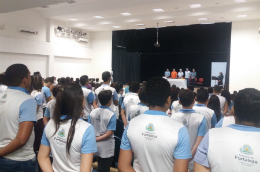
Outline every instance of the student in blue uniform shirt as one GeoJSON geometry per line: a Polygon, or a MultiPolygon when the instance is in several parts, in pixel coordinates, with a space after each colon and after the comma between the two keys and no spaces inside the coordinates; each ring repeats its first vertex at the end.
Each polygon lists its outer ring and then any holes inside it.
{"type": "Polygon", "coordinates": [[[128,172],[135,171],[152,172],[164,172],[179,171],[181,172],[188,171],[188,163],[190,158],[192,157],[191,152],[189,136],[186,127],[170,118],[168,116],[165,112],[167,111],[171,104],[171,90],[169,82],[165,79],[158,77],[149,80],[146,86],[146,99],[150,109],[146,111],[141,115],[131,120],[124,132],[121,143],[121,147],[118,166],[119,171],[128,172]],[[130,165],[134,154],[134,162],[133,167],[130,165]]]}
{"type": "Polygon", "coordinates": [[[44,110],[44,112],[47,104],[51,99],[51,94],[50,89],[49,89],[52,84],[53,81],[52,78],[48,77],[44,80],[44,86],[42,88],[42,92],[44,95],[44,105],[43,103],[44,110]]]}
{"type": "Polygon", "coordinates": [[[211,129],[205,136],[199,146],[197,152],[195,156],[195,160],[194,171],[199,172],[259,172],[260,168],[260,150],[259,146],[260,142],[260,130],[259,126],[260,122],[260,91],[250,88],[239,91],[234,100],[234,110],[235,124],[232,124],[226,127],[218,128],[211,129]]]}
{"type": "Polygon", "coordinates": [[[94,126],[97,145],[97,147],[98,151],[94,154],[98,157],[98,171],[101,172],[108,172],[110,171],[110,167],[112,164],[114,154],[115,146],[115,141],[113,135],[116,130],[116,115],[109,107],[112,103],[112,91],[108,90],[104,90],[99,93],[98,98],[101,104],[101,106],[91,112],[88,118],[88,122],[94,126]]]}
{"type": "Polygon", "coordinates": [[[58,93],[56,99],[56,104],[53,118],[49,121],[44,130],[42,138],[40,150],[38,154],[38,161],[41,168],[43,172],[80,172],[90,172],[92,168],[92,162],[94,153],[97,152],[96,142],[95,137],[95,132],[93,126],[87,122],[84,121],[81,116],[85,105],[85,101],[81,87],[77,84],[71,83],[66,83],[63,87],[58,93]],[[53,158],[53,162],[52,166],[49,156],[51,150],[53,158]]]}

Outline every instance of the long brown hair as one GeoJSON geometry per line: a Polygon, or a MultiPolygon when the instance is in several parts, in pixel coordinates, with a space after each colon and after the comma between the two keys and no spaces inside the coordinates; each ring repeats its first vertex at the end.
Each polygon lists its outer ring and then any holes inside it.
{"type": "Polygon", "coordinates": [[[43,86],[42,77],[39,75],[31,75],[31,85],[28,90],[29,90],[29,92],[30,94],[33,90],[37,90],[39,92],[41,91],[43,86]]]}
{"type": "Polygon", "coordinates": [[[69,131],[67,140],[66,149],[68,154],[71,152],[69,152],[71,145],[72,141],[74,137],[75,131],[75,127],[77,122],[80,117],[81,113],[83,109],[83,92],[80,86],[80,85],[73,83],[67,83],[62,86],[57,94],[56,98],[56,102],[53,119],[55,123],[56,129],[54,134],[52,135],[55,135],[58,130],[60,126],[60,124],[68,122],[71,118],[71,125],[69,131]],[[64,119],[60,119],[62,118],[60,117],[64,115],[68,116],[64,119]]]}

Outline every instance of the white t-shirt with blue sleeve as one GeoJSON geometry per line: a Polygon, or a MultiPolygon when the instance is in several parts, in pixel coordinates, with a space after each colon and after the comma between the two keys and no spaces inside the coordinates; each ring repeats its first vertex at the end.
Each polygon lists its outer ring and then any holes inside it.
{"type": "MultiPolygon", "coordinates": [[[[19,124],[26,121],[37,122],[36,111],[37,107],[35,99],[29,95],[26,89],[19,87],[8,87],[8,89],[0,93],[0,148],[7,146],[11,141],[15,139],[19,130],[19,124]]],[[[34,140],[35,138],[34,131],[32,131],[28,140],[25,145],[21,148],[10,154],[4,156],[4,158],[17,161],[27,161],[33,159],[35,155],[33,148],[34,140]]]]}
{"type": "Polygon", "coordinates": [[[45,108],[47,104],[47,98],[51,97],[51,93],[49,88],[45,86],[42,87],[42,92],[44,95],[44,102],[43,107],[45,108]]]}
{"type": "Polygon", "coordinates": [[[166,113],[158,111],[147,110],[145,113],[131,120],[126,128],[122,137],[121,146],[120,148],[123,150],[132,150],[134,157],[134,161],[133,168],[138,172],[172,172],[174,165],[174,159],[188,159],[192,157],[191,152],[190,142],[187,129],[181,124],[168,117],[166,113]]]}
{"type": "MultiPolygon", "coordinates": [[[[97,109],[93,110],[89,116],[88,121],[91,125],[92,124],[95,130],[95,136],[98,137],[103,135],[107,133],[108,130],[115,131],[116,131],[116,122],[117,122],[115,113],[111,111],[109,107],[101,106],[97,109]]],[[[109,158],[114,156],[115,144],[114,135],[111,136],[111,137],[103,141],[101,141],[97,142],[97,145],[98,151],[94,154],[102,158],[109,158]]]]}
{"type": "MultiPolygon", "coordinates": [[[[95,133],[94,129],[92,125],[86,122],[81,118],[77,122],[73,139],[71,144],[70,151],[70,155],[67,154],[66,146],[69,130],[71,126],[71,120],[69,120],[65,123],[60,124],[58,131],[55,134],[56,127],[53,119],[50,120],[46,126],[42,137],[41,144],[46,146],[50,146],[53,157],[53,162],[52,167],[55,172],[80,172],[81,156],[83,154],[88,154],[97,152],[95,133]]],[[[64,119],[68,116],[64,115],[60,119],[64,119]]]]}
{"type": "Polygon", "coordinates": [[[215,127],[218,128],[224,127],[228,126],[232,124],[235,124],[235,120],[234,116],[224,116],[224,118],[223,118],[217,123],[215,127]]]}
{"type": "Polygon", "coordinates": [[[93,93],[90,89],[88,89],[84,86],[82,86],[82,89],[85,100],[84,114],[83,117],[85,119],[87,119],[92,110],[91,104],[92,104],[95,98],[94,94],[93,93]]]}
{"type": "Polygon", "coordinates": [[[241,125],[233,124],[226,127],[211,129],[205,136],[198,147],[196,154],[194,158],[195,162],[206,167],[210,168],[211,172],[259,172],[260,168],[260,151],[259,147],[260,141],[260,128],[241,125]]]}
{"type": "Polygon", "coordinates": [[[195,104],[193,107],[193,108],[197,113],[201,114],[206,118],[207,126],[207,131],[213,127],[215,127],[215,126],[217,122],[216,116],[213,110],[208,108],[207,108],[205,104],[195,104]]]}
{"type": "Polygon", "coordinates": [[[36,90],[34,90],[31,92],[31,96],[35,98],[37,105],[38,106],[40,107],[37,109],[37,121],[43,118],[43,111],[44,97],[43,93],[36,90]]]}

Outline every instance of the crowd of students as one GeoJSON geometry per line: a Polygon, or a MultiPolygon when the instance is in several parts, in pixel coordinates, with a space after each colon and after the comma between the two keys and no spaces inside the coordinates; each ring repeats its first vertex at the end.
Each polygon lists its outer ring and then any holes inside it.
{"type": "Polygon", "coordinates": [[[59,78],[56,83],[55,77],[42,78],[40,73],[36,72],[32,75],[27,67],[22,64],[14,64],[7,68],[5,73],[0,74],[0,171],[38,172],[38,163],[41,170],[50,172],[55,171],[63,172],[72,171],[91,171],[93,159],[98,161],[97,171],[104,172],[110,171],[115,151],[115,142],[114,135],[117,125],[117,119],[122,119],[125,129],[122,135],[118,165],[119,171],[140,171],[145,172],[158,171],[162,172],[179,171],[193,171],[197,172],[206,171],[260,171],[260,152],[259,148],[260,126],[260,91],[253,89],[244,89],[231,95],[228,90],[223,90],[218,86],[206,89],[200,88],[194,93],[194,86],[188,86],[188,89],[180,89],[173,84],[172,88],[167,80],[159,77],[152,78],[147,82],[140,83],[128,81],[128,85],[124,90],[122,84],[111,82],[111,73],[107,71],[102,73],[103,84],[99,84],[98,79],[90,81],[88,76],[84,75],[74,81],[70,78],[59,78]],[[53,161],[49,159],[51,154],[53,161]]]}

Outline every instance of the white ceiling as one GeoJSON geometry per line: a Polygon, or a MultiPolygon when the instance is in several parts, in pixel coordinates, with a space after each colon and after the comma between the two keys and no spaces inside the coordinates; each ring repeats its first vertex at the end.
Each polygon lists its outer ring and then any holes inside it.
{"type": "MultiPolygon", "coordinates": [[[[56,4],[50,3],[49,8],[33,8],[44,17],[66,22],[67,27],[85,29],[85,30],[100,31],[123,30],[127,29],[150,28],[155,27],[157,22],[161,26],[167,26],[184,25],[206,23],[229,22],[233,21],[246,20],[260,19],[260,0],[248,0],[244,3],[236,3],[232,0],[73,0],[77,3],[72,4],[66,3],[60,3],[56,4]],[[201,4],[203,7],[192,9],[188,6],[192,4],[201,4]],[[124,12],[128,12],[132,14],[131,16],[123,16],[119,14],[124,12]],[[163,12],[153,12],[153,9],[157,9],[159,8],[166,10],[163,12]],[[170,24],[165,24],[164,21],[169,21],[170,19],[176,23],[170,24]],[[247,17],[241,18],[235,17],[238,15],[243,15],[247,13],[247,17]],[[210,20],[204,21],[199,21],[198,18],[207,18],[210,20]],[[102,16],[102,19],[97,19],[92,16],[102,16]],[[146,25],[141,27],[135,25],[141,23],[146,25]],[[115,29],[111,26],[119,26],[122,28],[115,29]],[[71,21],[68,19],[77,19],[77,21],[71,21]]],[[[18,1],[26,1],[24,0],[15,0],[18,1]]],[[[8,2],[12,0],[4,0],[8,2]]],[[[25,0],[29,2],[33,0],[25,0]]]]}

